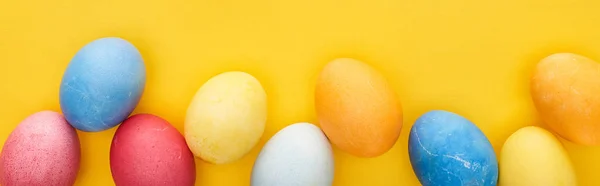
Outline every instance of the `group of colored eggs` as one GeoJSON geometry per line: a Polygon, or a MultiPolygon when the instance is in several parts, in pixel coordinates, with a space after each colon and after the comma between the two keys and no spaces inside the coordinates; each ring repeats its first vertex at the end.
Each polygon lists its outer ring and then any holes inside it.
{"type": "MultiPolygon", "coordinates": [[[[226,164],[240,159],[256,146],[263,134],[267,119],[267,96],[258,80],[245,72],[226,72],[211,78],[196,93],[187,110],[183,135],[163,118],[149,114],[138,114],[130,116],[140,100],[145,84],[146,73],[141,55],[132,44],[120,38],[102,38],[87,44],[73,58],[64,74],[60,88],[60,101],[62,113],[44,111],[33,114],[22,121],[6,140],[0,156],[0,184],[5,186],[24,185],[74,185],[80,165],[80,145],[76,129],[86,132],[104,131],[120,124],[113,138],[110,151],[110,166],[115,185],[194,185],[196,178],[194,156],[212,164],[226,164]]],[[[250,186],[333,185],[334,161],[331,143],[343,151],[358,157],[368,158],[380,156],[390,150],[397,141],[403,125],[402,107],[396,94],[383,76],[369,65],[353,59],[341,58],[328,63],[320,73],[315,90],[315,105],[319,126],[308,123],[298,123],[287,126],[275,134],[265,145],[254,163],[250,186]]],[[[576,185],[576,178],[570,161],[559,140],[551,133],[539,127],[524,127],[510,136],[503,146],[499,164],[491,144],[482,131],[468,119],[449,111],[435,110],[426,113],[417,119],[410,131],[408,149],[411,164],[415,174],[422,185],[569,185],[576,185]]],[[[531,82],[531,96],[544,122],[555,132],[572,142],[589,145],[600,145],[600,65],[587,58],[574,54],[562,53],[549,56],[539,63],[531,82]]]]}

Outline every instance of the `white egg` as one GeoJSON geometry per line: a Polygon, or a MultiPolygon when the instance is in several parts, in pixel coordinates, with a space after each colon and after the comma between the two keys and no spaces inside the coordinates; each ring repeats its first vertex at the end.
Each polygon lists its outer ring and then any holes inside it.
{"type": "Polygon", "coordinates": [[[296,123],[288,126],[276,133],[264,146],[255,162],[252,172],[251,181],[251,186],[329,186],[333,184],[334,170],[334,161],[331,146],[328,140],[319,127],[309,123],[296,123]]]}

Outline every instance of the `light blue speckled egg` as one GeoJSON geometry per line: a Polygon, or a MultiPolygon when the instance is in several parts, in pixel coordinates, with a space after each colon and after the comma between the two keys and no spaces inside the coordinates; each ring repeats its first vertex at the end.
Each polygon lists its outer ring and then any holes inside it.
{"type": "Polygon", "coordinates": [[[496,186],[498,178],[498,162],[492,146],[487,138],[478,127],[468,120],[457,114],[445,111],[436,110],[428,112],[420,117],[411,128],[408,147],[411,165],[422,186],[447,186],[451,185],[474,186],[496,186]]]}
{"type": "Polygon", "coordinates": [[[67,68],[63,76],[60,88],[60,105],[63,113],[68,122],[74,127],[80,130],[90,132],[102,131],[116,126],[128,117],[136,107],[142,95],[144,88],[146,75],[144,63],[140,54],[136,47],[127,41],[119,38],[108,37],[95,40],[81,48],[72,59],[67,68]]]}
{"type": "Polygon", "coordinates": [[[255,162],[252,172],[251,179],[251,186],[331,186],[333,181],[334,173],[334,161],[331,146],[327,138],[323,133],[319,127],[309,123],[297,123],[286,127],[274,135],[264,146],[255,162]]]}

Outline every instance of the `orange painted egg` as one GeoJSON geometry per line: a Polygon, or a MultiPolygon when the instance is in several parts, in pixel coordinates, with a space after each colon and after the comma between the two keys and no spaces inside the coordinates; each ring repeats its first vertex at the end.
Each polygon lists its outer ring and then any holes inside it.
{"type": "Polygon", "coordinates": [[[323,130],[333,144],[342,150],[358,157],[375,157],[383,154],[390,150],[397,140],[402,127],[402,109],[396,94],[384,76],[368,65],[357,60],[346,58],[339,58],[326,65],[318,77],[315,93],[315,105],[318,119],[323,130]]]}
{"type": "Polygon", "coordinates": [[[586,145],[600,145],[600,65],[591,59],[580,55],[569,53],[557,53],[549,56],[540,61],[535,70],[531,82],[531,95],[534,103],[542,119],[551,129],[564,138],[573,142],[586,145]]]}

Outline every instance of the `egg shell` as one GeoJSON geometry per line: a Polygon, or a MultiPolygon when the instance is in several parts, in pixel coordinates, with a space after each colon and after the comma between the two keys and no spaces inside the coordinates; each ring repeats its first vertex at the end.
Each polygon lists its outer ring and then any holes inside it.
{"type": "Polygon", "coordinates": [[[541,128],[533,126],[529,126],[520,129],[511,135],[504,143],[500,156],[500,180],[498,184],[508,186],[573,186],[577,185],[574,169],[566,151],[558,139],[551,133],[541,128]]]}
{"type": "Polygon", "coordinates": [[[575,143],[587,145],[600,145],[600,95],[600,65],[591,59],[583,56],[571,53],[557,53],[549,56],[541,60],[537,65],[531,80],[531,94],[534,104],[542,119],[551,129],[564,138],[575,143]]]}
{"type": "Polygon", "coordinates": [[[341,58],[328,63],[321,72],[317,81],[315,93],[315,106],[320,126],[331,142],[342,150],[358,157],[375,157],[383,154],[390,150],[398,139],[402,126],[402,109],[395,93],[383,75],[365,63],[349,58],[341,58]]]}
{"type": "Polygon", "coordinates": [[[75,182],[80,166],[80,143],[75,129],[67,123],[63,116],[56,112],[50,111],[43,111],[32,114],[25,119],[13,130],[4,144],[0,158],[0,185],[7,186],[72,186],[75,182]]]}
{"type": "Polygon", "coordinates": [[[251,186],[331,186],[333,182],[334,172],[334,162],[332,150],[328,140],[319,127],[309,123],[296,123],[288,126],[276,133],[265,145],[262,149],[254,164],[251,177],[251,186]]]}
{"type": "Polygon", "coordinates": [[[497,159],[492,146],[489,141],[479,128],[465,118],[457,114],[451,112],[439,110],[435,110],[426,113],[417,119],[410,132],[408,148],[411,164],[414,172],[422,185],[426,186],[435,185],[468,185],[493,186],[497,184],[498,178],[498,166],[497,159]]]}
{"type": "Polygon", "coordinates": [[[194,155],[210,163],[217,164],[223,164],[235,161],[246,155],[259,141],[264,132],[267,116],[267,101],[266,94],[259,81],[249,74],[242,72],[233,71],[235,72],[226,72],[213,77],[206,82],[197,92],[189,105],[186,116],[184,133],[188,144],[194,155]]]}
{"type": "Polygon", "coordinates": [[[119,124],[129,116],[137,105],[141,97],[145,84],[146,73],[144,64],[141,56],[137,49],[131,44],[123,39],[110,37],[98,39],[86,45],[78,51],[69,64],[63,76],[60,88],[60,105],[65,117],[71,125],[80,130],[90,132],[102,131],[113,127],[119,124]]]}
{"type": "Polygon", "coordinates": [[[179,131],[165,120],[157,116],[149,114],[137,114],[124,121],[118,128],[113,138],[110,153],[110,165],[114,183],[119,186],[193,186],[196,179],[196,175],[195,164],[193,155],[187,146],[184,138],[179,131]]]}

